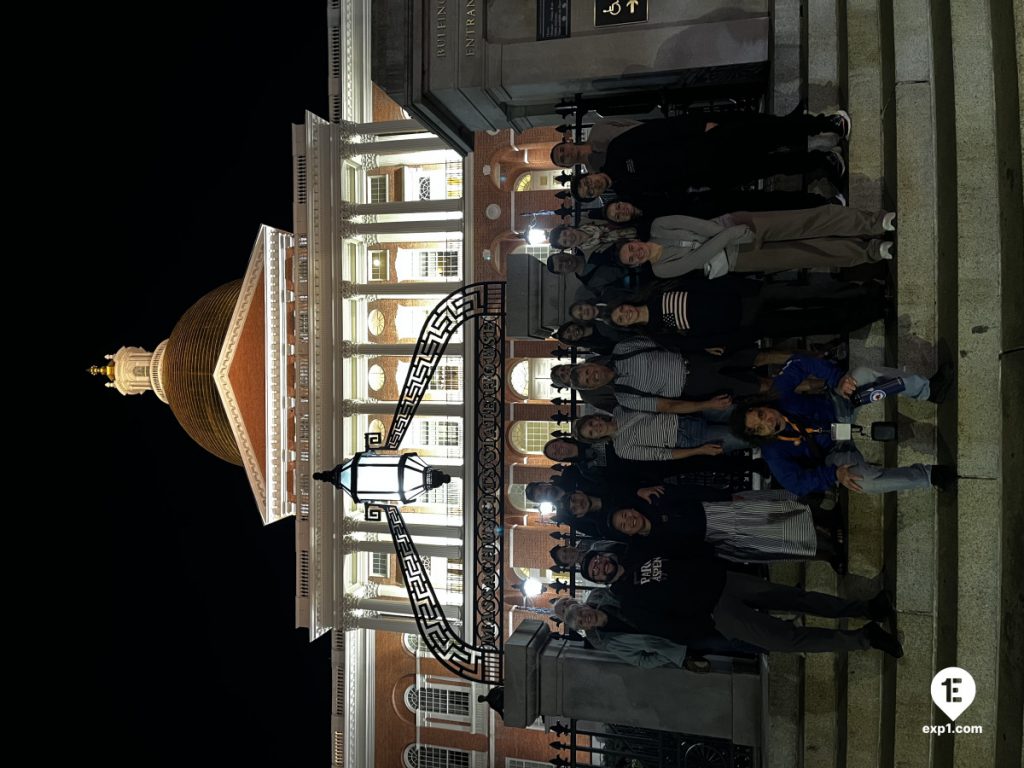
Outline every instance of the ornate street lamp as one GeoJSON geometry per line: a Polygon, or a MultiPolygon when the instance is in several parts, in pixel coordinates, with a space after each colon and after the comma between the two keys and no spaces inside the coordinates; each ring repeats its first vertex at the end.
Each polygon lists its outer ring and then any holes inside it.
{"type": "Polygon", "coordinates": [[[357,503],[408,504],[427,491],[450,482],[451,476],[429,466],[414,452],[395,454],[380,454],[373,448],[382,444],[379,433],[366,433],[365,438],[366,448],[332,470],[314,473],[314,479],[327,482],[344,491],[357,503]]]}

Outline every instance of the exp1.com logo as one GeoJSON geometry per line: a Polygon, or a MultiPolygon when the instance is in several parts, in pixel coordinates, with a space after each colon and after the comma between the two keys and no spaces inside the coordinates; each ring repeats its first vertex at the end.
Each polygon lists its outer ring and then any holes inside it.
{"type": "Polygon", "coordinates": [[[971,674],[960,667],[948,667],[936,674],[931,683],[931,696],[937,707],[948,716],[951,722],[943,725],[926,725],[922,727],[922,733],[934,735],[983,733],[983,727],[979,725],[954,725],[954,721],[971,705],[976,695],[976,684],[971,674]]]}

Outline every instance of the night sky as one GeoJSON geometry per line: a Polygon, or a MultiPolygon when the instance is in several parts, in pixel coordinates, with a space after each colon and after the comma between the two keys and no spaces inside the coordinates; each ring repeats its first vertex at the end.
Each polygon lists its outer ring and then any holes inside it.
{"type": "Polygon", "coordinates": [[[292,230],[291,124],[301,122],[306,108],[327,118],[326,2],[291,3],[175,3],[137,8],[138,18],[93,5],[61,20],[76,37],[64,81],[49,84],[62,94],[58,111],[47,114],[64,167],[60,184],[56,247],[62,260],[63,307],[71,351],[61,354],[61,432],[51,432],[57,448],[48,475],[61,500],[48,519],[59,523],[61,550],[48,555],[61,564],[50,596],[57,619],[34,628],[54,642],[64,691],[50,702],[51,716],[69,724],[62,739],[77,739],[75,755],[94,755],[108,765],[326,765],[330,759],[330,654],[326,637],[310,645],[306,631],[294,629],[294,524],[289,520],[264,528],[243,470],[220,461],[193,443],[153,394],[124,398],[84,372],[124,344],[154,349],[194,300],[224,282],[242,277],[261,222],[292,230]]]}

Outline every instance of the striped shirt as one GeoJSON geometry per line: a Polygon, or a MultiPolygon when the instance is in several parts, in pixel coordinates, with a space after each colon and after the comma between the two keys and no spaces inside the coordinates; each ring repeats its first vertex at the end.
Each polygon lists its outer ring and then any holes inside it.
{"type": "Polygon", "coordinates": [[[817,551],[817,539],[810,508],[798,501],[795,495],[784,490],[761,491],[745,491],[735,494],[732,501],[718,502],[703,502],[706,519],[706,541],[713,546],[720,557],[740,562],[764,562],[782,559],[811,559],[817,551]]]}
{"type": "Polygon", "coordinates": [[[694,447],[703,443],[702,437],[693,445],[678,446],[681,419],[693,423],[695,436],[702,435],[703,418],[698,416],[683,416],[665,413],[651,413],[632,410],[618,406],[613,412],[617,427],[611,443],[616,455],[621,459],[648,461],[661,461],[673,459],[672,450],[678,447],[694,447]]]}
{"type": "Polygon", "coordinates": [[[657,412],[657,398],[677,398],[681,396],[686,382],[687,370],[684,358],[679,353],[667,350],[645,336],[620,342],[614,348],[611,363],[616,373],[613,383],[616,399],[620,405],[639,411],[657,412]],[[622,359],[615,359],[622,356],[629,356],[622,359]]]}

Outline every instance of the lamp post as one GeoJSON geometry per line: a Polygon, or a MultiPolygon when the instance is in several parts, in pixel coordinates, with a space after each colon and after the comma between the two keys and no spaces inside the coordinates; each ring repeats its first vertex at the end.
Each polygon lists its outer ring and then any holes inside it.
{"type": "Polygon", "coordinates": [[[313,473],[314,479],[330,483],[340,490],[345,491],[355,503],[408,504],[427,491],[450,482],[450,475],[430,467],[414,452],[395,454],[380,453],[374,449],[382,443],[379,433],[366,433],[364,437],[366,448],[332,470],[313,473]]]}

